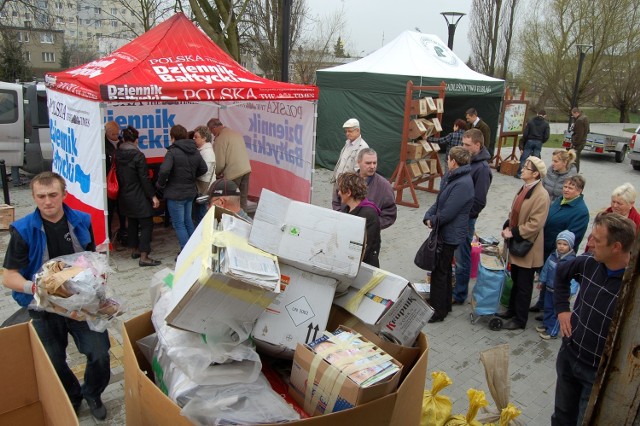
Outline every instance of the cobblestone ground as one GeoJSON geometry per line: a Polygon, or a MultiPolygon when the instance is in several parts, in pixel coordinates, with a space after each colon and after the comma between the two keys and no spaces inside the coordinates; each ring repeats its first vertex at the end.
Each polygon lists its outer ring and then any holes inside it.
{"type": "MultiPolygon", "coordinates": [[[[522,410],[521,420],[530,425],[547,425],[552,412],[555,381],[555,360],[560,340],[543,341],[535,331],[536,321],[531,317],[526,330],[492,332],[482,319],[475,324],[470,323],[471,305],[457,306],[444,322],[426,326],[424,330],[430,341],[427,387],[431,386],[431,371],[443,370],[453,379],[453,384],[444,391],[454,402],[454,413],[465,413],[467,408],[466,390],[471,387],[485,390],[490,401],[483,368],[479,360],[480,351],[507,342],[510,346],[511,401],[522,410]]],[[[128,310],[122,320],[134,317],[150,309],[148,287],[151,275],[163,267],[173,268],[178,245],[173,229],[158,222],[155,226],[153,237],[153,257],[163,261],[161,266],[141,269],[135,260],[129,258],[126,250],[114,250],[109,257],[114,271],[109,278],[109,285],[128,302],[128,310]]],[[[382,232],[381,267],[415,282],[424,280],[423,272],[413,265],[412,258],[428,233],[421,221],[424,212],[435,200],[435,194],[418,191],[419,208],[400,207],[396,224],[382,232]]],[[[608,203],[612,189],[623,182],[638,182],[638,172],[633,171],[627,159],[623,164],[616,164],[612,158],[586,153],[583,157],[583,167],[586,178],[585,198],[593,216],[608,203]]],[[[115,324],[109,328],[112,345],[112,379],[103,397],[108,410],[108,419],[97,423],[90,414],[87,406],[83,405],[80,417],[82,425],[106,424],[125,425],[125,418],[122,340],[120,330],[121,324],[115,324]]],[[[522,181],[495,172],[490,192],[488,204],[477,222],[477,233],[482,236],[499,236],[502,223],[506,218],[514,195],[522,181]]],[[[313,185],[313,204],[330,206],[329,172],[320,168],[315,174],[313,185]]],[[[21,217],[34,209],[28,186],[10,188],[11,202],[16,208],[16,217],[21,217]]],[[[0,321],[5,321],[18,307],[6,289],[0,289],[0,321]]],[[[77,375],[82,377],[84,360],[71,342],[69,353],[69,361],[77,375]]],[[[0,231],[0,252],[5,253],[9,237],[7,231],[0,231]]],[[[544,148],[543,159],[549,165],[552,150],[544,148]]],[[[411,197],[406,191],[405,199],[411,197]]]]}

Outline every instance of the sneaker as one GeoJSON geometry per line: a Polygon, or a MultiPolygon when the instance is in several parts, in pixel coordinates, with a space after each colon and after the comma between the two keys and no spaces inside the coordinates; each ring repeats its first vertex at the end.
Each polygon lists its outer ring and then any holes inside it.
{"type": "Polygon", "coordinates": [[[537,332],[542,333],[546,333],[546,331],[547,331],[545,326],[536,326],[535,329],[537,332]]]}
{"type": "Polygon", "coordinates": [[[546,334],[548,333],[539,333],[539,335],[542,339],[546,340],[555,339],[557,338],[557,336],[546,334]]]}
{"type": "Polygon", "coordinates": [[[99,397],[95,399],[85,398],[87,402],[92,415],[95,419],[100,420],[105,420],[107,416],[106,408],[99,397]]]}

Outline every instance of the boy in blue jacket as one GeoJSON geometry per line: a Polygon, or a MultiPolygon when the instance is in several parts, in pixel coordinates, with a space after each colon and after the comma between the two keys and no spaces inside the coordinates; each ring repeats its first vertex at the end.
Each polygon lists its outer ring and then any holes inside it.
{"type": "Polygon", "coordinates": [[[550,254],[546,261],[540,274],[540,284],[546,286],[544,305],[543,325],[536,327],[540,337],[545,340],[557,338],[559,330],[559,324],[554,307],[553,297],[554,295],[554,283],[557,265],[562,262],[573,260],[576,256],[573,247],[575,240],[575,236],[573,232],[565,230],[558,234],[556,241],[556,250],[550,254]]]}

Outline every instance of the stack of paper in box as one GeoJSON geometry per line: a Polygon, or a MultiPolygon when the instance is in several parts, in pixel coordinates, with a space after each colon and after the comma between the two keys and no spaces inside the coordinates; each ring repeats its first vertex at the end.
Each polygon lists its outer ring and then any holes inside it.
{"type": "Polygon", "coordinates": [[[304,406],[305,412],[314,416],[339,411],[357,406],[383,396],[394,391],[398,385],[402,366],[397,361],[360,335],[345,327],[340,327],[333,335],[329,333],[308,345],[299,345],[296,351],[292,369],[290,393],[299,404],[304,406]]]}
{"type": "Polygon", "coordinates": [[[181,253],[177,260],[171,304],[165,321],[172,326],[204,334],[224,323],[241,334],[250,332],[256,319],[280,292],[279,279],[280,273],[276,256],[250,246],[247,241],[250,225],[236,217],[222,215],[222,230],[214,229],[215,215],[213,207],[201,222],[181,253]]]}

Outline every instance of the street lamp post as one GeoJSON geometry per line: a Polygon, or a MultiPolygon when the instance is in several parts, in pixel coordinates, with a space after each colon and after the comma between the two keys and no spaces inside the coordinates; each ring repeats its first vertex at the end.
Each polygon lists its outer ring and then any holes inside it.
{"type": "MultiPolygon", "coordinates": [[[[577,106],[577,101],[578,91],[580,79],[582,68],[586,53],[594,47],[590,44],[576,44],[579,54],[579,61],[578,66],[575,83],[573,91],[571,105],[571,109],[577,106]]],[[[573,119],[571,112],[570,111],[569,117],[568,130],[570,130],[573,119]]]]}
{"type": "Polygon", "coordinates": [[[281,45],[282,49],[281,54],[281,82],[289,82],[289,57],[290,35],[290,26],[291,14],[292,0],[283,0],[282,5],[282,36],[281,45]]]}
{"type": "Polygon", "coordinates": [[[451,51],[453,48],[453,42],[456,29],[458,23],[463,16],[465,16],[465,13],[457,12],[442,12],[441,14],[445,19],[447,23],[448,27],[448,47],[451,51]]]}

